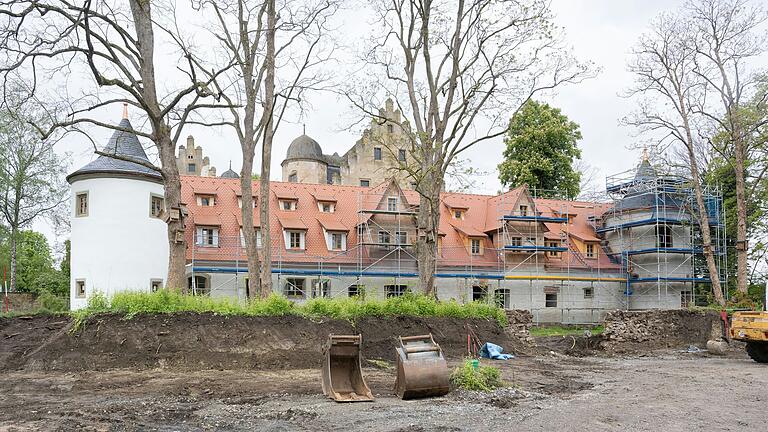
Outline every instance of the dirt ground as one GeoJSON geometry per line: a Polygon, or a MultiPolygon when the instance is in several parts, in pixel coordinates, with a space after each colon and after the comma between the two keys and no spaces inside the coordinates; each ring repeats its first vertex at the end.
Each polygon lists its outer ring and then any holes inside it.
{"type": "Polygon", "coordinates": [[[520,431],[584,430],[597,431],[676,431],[680,430],[735,431],[764,430],[768,382],[768,369],[737,352],[723,358],[705,354],[667,350],[636,357],[570,357],[555,353],[498,362],[510,387],[489,394],[455,391],[444,397],[402,402],[391,392],[395,377],[393,369],[366,367],[364,374],[377,399],[370,403],[342,404],[323,398],[318,369],[246,370],[202,370],[193,372],[168,368],[68,372],[19,370],[0,373],[0,431],[53,430],[143,431],[272,430],[456,431],[495,428],[520,431]]]}

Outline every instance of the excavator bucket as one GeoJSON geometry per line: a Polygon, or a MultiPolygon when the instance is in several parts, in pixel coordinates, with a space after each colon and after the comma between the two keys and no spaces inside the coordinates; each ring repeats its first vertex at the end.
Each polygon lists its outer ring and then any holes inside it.
{"type": "Polygon", "coordinates": [[[447,363],[440,346],[434,340],[431,334],[418,336],[399,337],[399,345],[396,349],[397,359],[397,376],[395,384],[396,394],[402,399],[407,399],[446,395],[449,391],[449,371],[447,363]]]}
{"type": "Polygon", "coordinates": [[[361,335],[336,335],[330,334],[324,348],[324,362],[322,374],[322,388],[325,395],[338,402],[350,402],[373,401],[374,398],[362,375],[361,361],[360,356],[362,340],[361,335]]]}

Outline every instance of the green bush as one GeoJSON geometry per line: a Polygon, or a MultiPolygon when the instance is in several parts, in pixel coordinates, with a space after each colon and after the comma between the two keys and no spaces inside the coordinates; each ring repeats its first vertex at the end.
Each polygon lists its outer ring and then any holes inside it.
{"type": "Polygon", "coordinates": [[[44,292],[37,298],[40,308],[46,311],[51,312],[63,312],[69,310],[69,299],[65,297],[60,297],[48,292],[44,292]]]}
{"type": "Polygon", "coordinates": [[[411,294],[379,300],[365,300],[359,297],[331,299],[327,298],[312,299],[301,305],[295,304],[280,294],[273,294],[266,299],[252,299],[245,303],[227,298],[214,298],[207,296],[184,295],[170,290],[160,290],[153,293],[125,292],[116,293],[109,302],[101,293],[91,297],[86,308],[73,314],[77,317],[83,318],[93,313],[108,312],[116,312],[130,317],[142,313],[205,312],[226,315],[270,316],[297,315],[312,317],[323,317],[353,321],[358,318],[368,316],[419,316],[494,319],[502,326],[507,326],[507,319],[504,311],[492,305],[481,303],[460,304],[455,301],[440,302],[433,298],[411,294]]]}
{"type": "Polygon", "coordinates": [[[474,391],[491,391],[504,385],[501,379],[501,372],[497,367],[479,365],[477,369],[473,368],[472,359],[467,359],[462,365],[454,369],[450,378],[454,387],[474,391]]]}

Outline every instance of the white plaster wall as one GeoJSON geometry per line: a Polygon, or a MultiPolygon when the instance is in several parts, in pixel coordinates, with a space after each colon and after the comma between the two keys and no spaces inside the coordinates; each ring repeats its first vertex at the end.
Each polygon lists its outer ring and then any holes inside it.
{"type": "Polygon", "coordinates": [[[71,266],[70,297],[72,310],[86,307],[88,298],[98,291],[108,296],[120,291],[150,291],[150,279],[167,279],[168,251],[166,224],[162,220],[150,217],[150,194],[162,195],[164,191],[162,184],[131,178],[89,178],[75,181],[71,186],[70,210],[71,214],[71,266]],[[75,197],[77,193],[88,191],[88,216],[75,218],[75,197]],[[86,298],[76,298],[76,283],[77,279],[86,279],[86,298]]]}

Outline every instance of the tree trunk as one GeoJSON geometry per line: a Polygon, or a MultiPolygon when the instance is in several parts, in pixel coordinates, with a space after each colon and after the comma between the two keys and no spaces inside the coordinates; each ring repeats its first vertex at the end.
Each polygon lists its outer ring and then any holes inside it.
{"type": "Polygon", "coordinates": [[[685,104],[681,97],[680,99],[681,114],[686,134],[686,146],[689,159],[691,178],[694,187],[694,191],[698,209],[698,215],[699,223],[702,235],[703,250],[712,286],[712,291],[716,301],[722,306],[725,306],[725,301],[714,256],[712,245],[708,213],[703,196],[700,174],[693,146],[693,140],[688,118],[685,112],[685,104]]]}
{"type": "Polygon", "coordinates": [[[187,287],[185,271],[186,259],[186,243],[184,233],[185,224],[182,209],[181,187],[180,178],[175,157],[175,146],[170,137],[170,131],[167,127],[163,126],[157,129],[160,134],[157,138],[164,182],[164,200],[166,211],[170,213],[171,209],[179,209],[179,220],[169,220],[167,224],[167,232],[169,248],[168,274],[166,284],[167,288],[187,293],[187,287]]]}
{"type": "Polygon", "coordinates": [[[254,297],[253,290],[260,286],[260,263],[256,232],[253,223],[253,202],[252,179],[254,152],[255,145],[253,135],[253,128],[250,128],[250,132],[246,130],[246,135],[243,145],[243,161],[240,182],[241,183],[242,205],[241,213],[242,219],[242,229],[245,242],[249,280],[249,289],[247,295],[249,299],[254,297]]]}
{"type": "Polygon", "coordinates": [[[440,204],[440,193],[442,189],[442,176],[431,167],[419,187],[423,188],[417,221],[417,229],[418,239],[416,243],[417,260],[419,276],[419,284],[422,293],[428,296],[437,297],[434,284],[437,262],[437,240],[439,236],[440,204]]]}
{"type": "Polygon", "coordinates": [[[16,291],[16,287],[17,281],[16,282],[17,268],[17,242],[18,228],[14,226],[11,230],[11,246],[10,279],[10,291],[12,292],[16,291]]]}
{"type": "Polygon", "coordinates": [[[261,297],[266,299],[272,292],[271,259],[271,238],[269,218],[270,178],[271,152],[274,132],[273,127],[273,121],[275,77],[275,43],[276,19],[275,0],[268,0],[267,16],[266,51],[266,72],[264,85],[265,95],[265,109],[266,120],[264,127],[264,138],[263,142],[260,181],[260,195],[262,204],[260,210],[260,214],[262,226],[262,260],[264,264],[261,269],[260,286],[261,297]]]}
{"type": "Polygon", "coordinates": [[[735,162],[734,166],[735,176],[737,215],[736,249],[737,259],[737,289],[739,293],[747,294],[748,289],[748,283],[747,279],[748,269],[748,250],[747,227],[747,207],[745,177],[745,152],[743,140],[737,127],[738,118],[732,123],[734,129],[733,135],[735,147],[735,162]]]}

